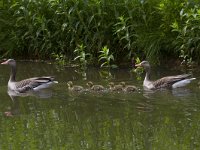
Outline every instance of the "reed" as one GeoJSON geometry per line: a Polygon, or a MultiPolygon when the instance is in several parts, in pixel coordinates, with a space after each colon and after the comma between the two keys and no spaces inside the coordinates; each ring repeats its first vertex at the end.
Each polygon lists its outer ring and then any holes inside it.
{"type": "Polygon", "coordinates": [[[108,46],[115,59],[116,62],[126,61],[130,61],[133,55],[142,59],[146,58],[153,61],[158,61],[164,58],[174,57],[178,59],[182,49],[181,46],[185,46],[185,53],[195,60],[199,60],[200,55],[198,38],[200,33],[197,26],[199,21],[199,2],[195,0],[189,2],[186,0],[151,0],[147,1],[135,0],[97,0],[91,1],[67,0],[39,0],[35,1],[31,0],[5,1],[0,2],[0,54],[4,57],[26,57],[43,59],[47,59],[51,58],[52,54],[61,54],[65,55],[72,60],[76,57],[74,51],[80,43],[86,46],[84,52],[92,55],[97,60],[104,45],[108,46]],[[177,21],[178,30],[174,25],[177,21]],[[189,52],[193,47],[194,53],[189,52]],[[183,33],[186,29],[186,34],[183,33]]]}

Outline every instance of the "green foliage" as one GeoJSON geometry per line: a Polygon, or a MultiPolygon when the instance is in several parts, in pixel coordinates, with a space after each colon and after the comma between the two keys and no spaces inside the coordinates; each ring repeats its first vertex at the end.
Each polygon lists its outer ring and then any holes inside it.
{"type": "Polygon", "coordinates": [[[179,57],[182,58],[182,64],[191,65],[192,63],[192,57],[191,57],[186,54],[185,54],[184,50],[181,50],[180,55],[179,57]]]}
{"type": "Polygon", "coordinates": [[[113,79],[113,76],[110,70],[111,69],[106,68],[102,68],[99,72],[100,77],[103,79],[107,79],[108,80],[113,79]]]}
{"type": "Polygon", "coordinates": [[[111,61],[115,61],[114,60],[113,54],[110,54],[110,52],[109,48],[106,47],[108,46],[104,46],[100,52],[99,59],[99,61],[102,61],[101,67],[109,67],[110,69],[110,67],[114,68],[118,67],[115,65],[111,65],[111,61]]]}
{"type": "Polygon", "coordinates": [[[129,60],[131,56],[133,52],[132,52],[133,50],[136,46],[136,42],[135,42],[137,38],[137,36],[134,29],[134,24],[133,26],[131,18],[126,18],[123,16],[119,16],[117,20],[119,21],[115,24],[114,25],[114,35],[116,35],[116,41],[117,39],[122,46],[123,44],[123,49],[125,50],[127,49],[129,51],[128,56],[129,60]]]}
{"type": "Polygon", "coordinates": [[[138,64],[142,61],[138,58],[140,57],[135,57],[137,58],[132,58],[132,59],[134,62],[134,64],[135,62],[134,67],[131,71],[132,73],[136,74],[136,78],[137,80],[141,80],[141,78],[142,80],[141,75],[144,71],[145,70],[141,67],[136,67],[135,69],[135,64],[137,64],[138,64]]]}
{"type": "Polygon", "coordinates": [[[85,70],[87,67],[87,62],[88,64],[87,59],[87,57],[92,55],[88,54],[90,53],[85,53],[85,51],[86,45],[85,47],[82,43],[81,45],[78,45],[76,49],[75,48],[74,52],[76,55],[76,57],[74,59],[75,61],[78,60],[80,65],[81,65],[81,68],[85,70]]]}
{"type": "Polygon", "coordinates": [[[162,58],[173,57],[178,58],[181,54],[181,50],[194,60],[200,60],[199,41],[199,5],[200,3],[196,0],[189,1],[185,0],[150,0],[146,1],[136,0],[120,0],[116,2],[115,0],[103,1],[98,0],[94,1],[78,1],[70,0],[66,1],[48,0],[36,0],[38,1],[29,0],[7,1],[3,0],[0,4],[0,54],[4,57],[12,57],[17,56],[44,59],[51,58],[52,53],[65,55],[72,60],[74,57],[74,49],[76,49],[78,44],[82,43],[85,47],[85,52],[90,53],[96,60],[104,45],[108,46],[115,59],[114,61],[119,62],[123,60],[130,61],[132,57],[148,58],[150,61],[159,62],[162,58]]]}
{"type": "Polygon", "coordinates": [[[180,17],[181,21],[180,23],[176,21],[171,25],[173,29],[172,31],[178,34],[175,41],[173,43],[178,51],[179,51],[179,57],[182,58],[182,61],[187,63],[191,63],[193,58],[197,60],[198,59],[200,58],[200,50],[199,52],[200,46],[200,30],[199,26],[200,22],[200,7],[199,5],[195,5],[195,6],[189,9],[188,10],[188,6],[184,6],[180,12],[180,17]]]}
{"type": "Polygon", "coordinates": [[[60,54],[52,53],[52,56],[55,60],[57,65],[64,66],[66,65],[66,58],[67,60],[66,56],[61,53],[60,54]]]}

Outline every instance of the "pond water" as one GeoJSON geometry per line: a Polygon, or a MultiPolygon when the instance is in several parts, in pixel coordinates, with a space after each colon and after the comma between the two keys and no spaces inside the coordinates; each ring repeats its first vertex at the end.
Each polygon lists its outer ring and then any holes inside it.
{"type": "Polygon", "coordinates": [[[119,69],[111,70],[109,73],[95,68],[89,68],[85,73],[81,73],[75,68],[66,67],[60,71],[56,65],[53,65],[44,63],[24,62],[17,61],[17,80],[23,79],[36,76],[50,75],[54,75],[59,83],[54,86],[35,95],[9,96],[7,92],[7,82],[9,77],[10,69],[8,66],[0,65],[0,149],[61,149],[80,150],[84,149],[127,150],[141,149],[142,150],[160,149],[173,150],[178,149],[182,150],[187,149],[199,149],[200,145],[199,141],[200,137],[200,90],[198,84],[198,77],[200,74],[199,70],[184,70],[179,67],[177,68],[165,67],[152,69],[152,78],[155,79],[168,75],[173,75],[188,72],[192,72],[193,76],[197,78],[193,83],[186,87],[175,90],[164,90],[153,92],[147,92],[143,90],[142,84],[143,80],[136,80],[137,76],[130,72],[131,68],[119,69]],[[86,92],[78,94],[68,92],[67,83],[71,79],[75,84],[85,86],[86,82],[92,81],[96,84],[101,84],[105,86],[111,81],[117,83],[124,81],[128,84],[133,84],[139,88],[138,92],[128,93],[112,93],[108,92],[102,93],[94,93],[86,92]]]}

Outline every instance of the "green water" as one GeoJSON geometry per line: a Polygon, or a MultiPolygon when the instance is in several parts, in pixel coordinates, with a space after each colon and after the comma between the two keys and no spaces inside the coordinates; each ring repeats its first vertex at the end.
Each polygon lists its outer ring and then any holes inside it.
{"type": "MultiPolygon", "coordinates": [[[[43,63],[17,62],[18,71],[17,78],[18,80],[35,76],[50,75],[54,75],[59,83],[53,87],[33,96],[26,96],[10,97],[7,92],[7,84],[10,70],[8,66],[0,65],[0,149],[51,149],[56,150],[60,149],[81,150],[87,149],[94,150],[98,149],[101,150],[154,150],[177,150],[200,149],[200,90],[198,86],[198,75],[200,75],[198,71],[192,71],[194,75],[197,79],[192,84],[185,88],[174,90],[165,90],[153,92],[147,92],[142,89],[142,80],[136,80],[136,76],[129,72],[131,68],[111,70],[110,77],[107,76],[99,70],[94,68],[89,68],[85,73],[84,77],[74,68],[66,68],[59,70],[56,66],[43,63]],[[139,87],[139,91],[132,93],[113,93],[107,92],[99,94],[90,92],[79,94],[72,94],[68,92],[66,82],[71,80],[76,84],[84,86],[88,80],[105,86],[111,81],[117,82],[124,81],[129,84],[133,84],[139,87]]],[[[166,68],[161,70],[153,69],[153,78],[158,78],[166,75],[179,74],[184,72],[179,69],[166,68]]]]}

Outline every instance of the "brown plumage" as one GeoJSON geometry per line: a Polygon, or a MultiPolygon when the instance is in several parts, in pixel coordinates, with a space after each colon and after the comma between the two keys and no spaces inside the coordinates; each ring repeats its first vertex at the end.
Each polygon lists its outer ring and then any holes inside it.
{"type": "Polygon", "coordinates": [[[173,84],[177,82],[185,79],[189,77],[190,76],[192,75],[189,74],[186,74],[182,75],[172,76],[164,77],[153,82],[154,87],[159,88],[167,87],[171,87],[173,84]]]}
{"type": "Polygon", "coordinates": [[[33,90],[38,87],[46,83],[51,82],[54,80],[54,77],[52,77],[48,76],[50,77],[36,77],[23,80],[19,81],[20,82],[15,82],[15,88],[20,92],[24,92],[29,90],[33,90]]]}
{"type": "Polygon", "coordinates": [[[124,89],[125,92],[133,92],[137,90],[137,87],[132,85],[126,85],[124,89]]]}
{"type": "Polygon", "coordinates": [[[73,83],[74,82],[70,81],[67,83],[69,91],[76,92],[81,92],[85,89],[81,86],[77,85],[73,85],[73,83]]]}
{"type": "Polygon", "coordinates": [[[88,86],[90,90],[95,91],[102,91],[106,89],[101,85],[94,85],[93,82],[89,81],[86,85],[88,86]]]}
{"type": "Polygon", "coordinates": [[[125,88],[125,83],[124,82],[120,82],[120,84],[116,85],[113,83],[115,82],[111,82],[107,85],[109,85],[109,89],[112,91],[117,92],[123,91],[124,86],[125,88]]]}

